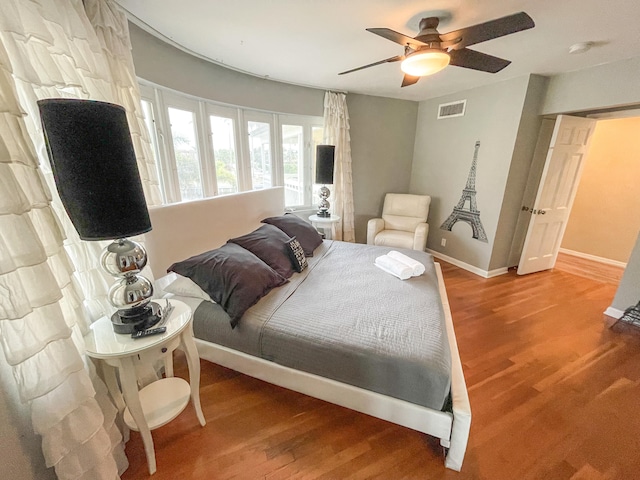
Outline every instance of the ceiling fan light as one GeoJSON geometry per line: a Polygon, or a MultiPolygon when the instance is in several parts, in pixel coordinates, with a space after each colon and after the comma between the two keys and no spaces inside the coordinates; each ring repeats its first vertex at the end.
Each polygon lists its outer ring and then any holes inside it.
{"type": "Polygon", "coordinates": [[[450,58],[449,54],[441,50],[435,49],[423,49],[409,55],[402,61],[401,66],[402,71],[408,75],[421,77],[431,75],[445,68],[450,62],[450,58]]]}

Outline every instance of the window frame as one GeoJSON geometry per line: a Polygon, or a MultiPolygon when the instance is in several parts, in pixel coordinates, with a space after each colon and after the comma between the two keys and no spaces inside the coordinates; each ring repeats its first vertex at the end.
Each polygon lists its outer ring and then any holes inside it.
{"type": "MultiPolygon", "coordinates": [[[[304,146],[303,151],[304,160],[303,179],[304,190],[303,195],[304,201],[302,205],[287,205],[287,208],[293,210],[306,210],[313,206],[313,188],[315,178],[313,168],[315,161],[315,152],[312,147],[313,145],[313,128],[316,127],[324,128],[322,117],[301,116],[295,115],[282,114],[278,116],[278,129],[280,137],[280,146],[284,142],[282,129],[283,125],[300,126],[303,128],[303,140],[304,146]]],[[[284,185],[284,166],[281,152],[282,168],[283,172],[282,181],[282,185],[284,185]]]]}
{"type": "MultiPolygon", "coordinates": [[[[140,89],[141,101],[146,102],[150,105],[150,110],[151,116],[150,120],[152,127],[148,132],[150,139],[152,152],[154,156],[162,201],[163,205],[169,203],[167,197],[167,181],[165,178],[164,168],[162,168],[162,161],[166,156],[160,152],[164,147],[163,140],[160,136],[158,122],[158,103],[156,97],[156,93],[154,89],[146,85],[140,85],[140,89]]],[[[144,106],[141,111],[144,113],[144,106]]]]}
{"type": "Polygon", "coordinates": [[[167,139],[166,147],[169,158],[168,158],[171,171],[170,177],[173,182],[174,197],[177,202],[186,201],[182,199],[180,191],[175,150],[174,146],[169,113],[170,108],[191,112],[193,115],[195,140],[203,198],[214,196],[215,176],[215,168],[211,171],[210,164],[207,153],[206,136],[203,126],[203,116],[202,107],[199,101],[171,92],[163,92],[163,105],[162,114],[166,127],[167,139]]]}
{"type": "MultiPolygon", "coordinates": [[[[241,160],[242,156],[241,150],[239,128],[240,122],[238,109],[226,106],[218,105],[207,102],[204,102],[205,110],[207,134],[207,145],[215,176],[216,168],[215,154],[213,146],[213,132],[211,129],[210,117],[213,116],[230,119],[233,125],[234,139],[233,143],[235,152],[237,183],[238,192],[246,191],[251,189],[245,180],[244,164],[241,160]]],[[[217,176],[215,179],[215,196],[219,195],[217,176]]]]}
{"type": "Polygon", "coordinates": [[[282,125],[303,126],[304,205],[285,205],[288,211],[303,210],[313,208],[312,190],[314,185],[312,168],[314,159],[312,131],[314,127],[324,128],[323,117],[271,112],[225,104],[197,97],[154,84],[138,78],[142,99],[150,103],[153,119],[154,132],[149,132],[156,140],[155,153],[164,205],[186,201],[181,198],[175,153],[170,125],[169,107],[193,112],[196,145],[204,199],[219,195],[210,116],[216,116],[230,119],[233,124],[236,159],[238,192],[249,191],[253,189],[248,128],[248,122],[253,121],[268,124],[270,138],[271,186],[284,186],[283,141],[282,125]]]}
{"type": "Polygon", "coordinates": [[[253,185],[253,177],[251,169],[251,163],[248,122],[264,123],[269,125],[269,131],[270,141],[269,150],[271,166],[271,187],[283,185],[282,169],[277,167],[279,162],[276,160],[281,157],[281,150],[278,155],[278,138],[275,126],[275,114],[257,111],[245,110],[243,112],[242,135],[245,155],[243,156],[246,160],[248,168],[248,184],[251,190],[255,189],[253,185]]]}

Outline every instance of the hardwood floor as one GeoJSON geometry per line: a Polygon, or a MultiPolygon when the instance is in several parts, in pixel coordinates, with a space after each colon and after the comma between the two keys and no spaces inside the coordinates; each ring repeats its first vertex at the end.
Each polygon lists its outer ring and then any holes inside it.
{"type": "MultiPolygon", "coordinates": [[[[555,270],[519,277],[513,272],[487,280],[448,264],[442,263],[473,414],[469,444],[461,473],[445,470],[438,441],[426,435],[265,383],[202,360],[201,395],[207,426],[200,428],[191,405],[174,422],[153,432],[158,466],[154,479],[405,479],[569,480],[640,479],[640,336],[637,329],[619,325],[609,330],[602,315],[614,296],[616,286],[555,270]]],[[[131,465],[122,480],[149,477],[140,435],[133,431],[126,450],[131,465]]],[[[176,358],[176,374],[186,376],[185,358],[176,358]]]]}
{"type": "Polygon", "coordinates": [[[609,283],[618,286],[624,272],[624,268],[620,266],[611,265],[561,252],[558,255],[554,269],[563,271],[595,280],[600,282],[609,283]]]}

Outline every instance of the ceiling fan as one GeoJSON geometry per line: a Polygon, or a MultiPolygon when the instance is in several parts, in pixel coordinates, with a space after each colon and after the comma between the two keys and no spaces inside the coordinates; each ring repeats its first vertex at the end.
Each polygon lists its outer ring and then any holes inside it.
{"type": "Polygon", "coordinates": [[[381,64],[402,61],[401,68],[405,74],[401,86],[405,87],[416,83],[421,77],[433,74],[450,64],[461,67],[492,73],[496,73],[508,66],[510,61],[466,48],[468,46],[535,27],[532,17],[523,12],[515,14],[440,35],[438,31],[439,17],[427,17],[422,19],[419,25],[420,31],[416,37],[410,37],[387,28],[367,28],[368,31],[404,46],[404,55],[399,55],[353,69],[339,73],[339,76],[381,64]]]}

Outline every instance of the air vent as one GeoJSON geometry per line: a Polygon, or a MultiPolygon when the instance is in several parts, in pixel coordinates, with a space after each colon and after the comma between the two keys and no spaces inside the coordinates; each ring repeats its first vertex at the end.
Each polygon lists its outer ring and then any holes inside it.
{"type": "Polygon", "coordinates": [[[466,100],[462,100],[460,101],[452,102],[439,105],[438,114],[437,118],[439,119],[455,117],[464,116],[465,112],[466,104],[466,100]]]}

